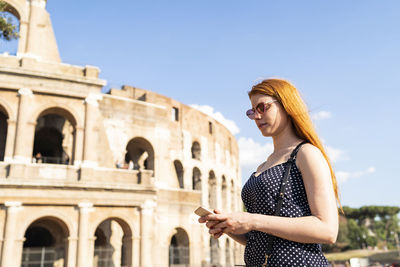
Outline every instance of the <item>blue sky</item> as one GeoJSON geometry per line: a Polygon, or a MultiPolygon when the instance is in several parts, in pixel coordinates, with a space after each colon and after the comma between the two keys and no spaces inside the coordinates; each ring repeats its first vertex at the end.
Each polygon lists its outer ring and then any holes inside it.
{"type": "MultiPolygon", "coordinates": [[[[101,69],[101,77],[109,82],[105,90],[127,84],[158,92],[188,104],[195,104],[219,117],[233,130],[241,148],[243,178],[244,182],[256,166],[266,159],[271,150],[272,139],[263,137],[253,123],[244,116],[244,111],[250,107],[247,92],[258,79],[273,76],[289,79],[297,86],[309,108],[319,134],[324,141],[333,160],[333,165],[338,177],[342,204],[355,207],[365,205],[400,205],[400,179],[396,170],[400,162],[399,120],[400,34],[400,1],[349,1],[173,1],[80,1],[76,0],[64,1],[49,0],[46,8],[50,13],[61,57],[64,63],[80,65],[95,65],[101,69]]],[[[0,48],[5,51],[2,42],[0,48]]]]}

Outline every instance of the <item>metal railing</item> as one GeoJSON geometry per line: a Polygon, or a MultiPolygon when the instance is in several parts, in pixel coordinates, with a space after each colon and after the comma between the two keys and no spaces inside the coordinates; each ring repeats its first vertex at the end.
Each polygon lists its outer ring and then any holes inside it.
{"type": "Polygon", "coordinates": [[[185,246],[180,247],[170,246],[169,249],[169,266],[172,267],[189,267],[190,265],[190,252],[189,247],[183,247],[185,246]]]}
{"type": "Polygon", "coordinates": [[[45,267],[64,266],[64,248],[44,247],[29,247],[23,249],[22,260],[21,267],[45,267]]]}
{"type": "Polygon", "coordinates": [[[114,267],[112,256],[114,252],[114,248],[107,246],[96,246],[94,252],[94,266],[101,267],[114,267]]]}
{"type": "Polygon", "coordinates": [[[62,157],[40,156],[42,157],[40,157],[33,157],[32,161],[35,163],[39,163],[56,164],[63,164],[68,165],[70,160],[62,157]]]}

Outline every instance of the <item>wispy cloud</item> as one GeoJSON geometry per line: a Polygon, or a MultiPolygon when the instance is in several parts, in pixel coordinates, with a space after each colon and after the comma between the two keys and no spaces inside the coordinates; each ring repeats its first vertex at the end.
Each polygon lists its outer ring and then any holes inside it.
{"type": "Polygon", "coordinates": [[[345,160],[349,160],[350,158],[347,153],[347,152],[343,150],[338,148],[333,148],[335,147],[325,145],[326,151],[326,152],[328,155],[330,160],[333,162],[341,161],[345,160]]]}
{"type": "Polygon", "coordinates": [[[358,178],[364,176],[368,174],[373,173],[376,171],[375,167],[370,167],[366,169],[367,170],[353,172],[349,172],[337,171],[336,174],[337,179],[339,183],[343,183],[349,180],[349,179],[358,178]]]}
{"type": "Polygon", "coordinates": [[[239,151],[240,164],[242,168],[256,169],[259,164],[266,160],[268,155],[270,155],[273,151],[273,143],[264,143],[262,144],[254,141],[252,138],[240,137],[238,141],[239,151]]]}
{"type": "Polygon", "coordinates": [[[319,112],[311,114],[311,119],[315,121],[326,119],[328,119],[332,117],[332,113],[328,111],[319,111],[319,112]]]}
{"type": "Polygon", "coordinates": [[[219,112],[215,112],[213,107],[207,105],[203,105],[191,104],[190,106],[212,117],[216,120],[220,122],[222,124],[234,135],[239,133],[240,131],[239,127],[238,127],[234,121],[227,119],[219,112]]]}

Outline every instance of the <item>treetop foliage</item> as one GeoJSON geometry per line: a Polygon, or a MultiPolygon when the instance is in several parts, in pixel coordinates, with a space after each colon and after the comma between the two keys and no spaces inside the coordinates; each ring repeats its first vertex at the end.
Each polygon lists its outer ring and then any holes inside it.
{"type": "Polygon", "coordinates": [[[359,220],[363,220],[367,218],[372,219],[373,219],[377,216],[382,219],[383,219],[397,215],[400,211],[400,207],[394,206],[363,206],[359,208],[351,208],[347,206],[343,207],[345,217],[359,220]]]}
{"type": "Polygon", "coordinates": [[[5,2],[0,0],[0,39],[3,39],[9,41],[13,39],[17,39],[19,37],[18,30],[18,26],[13,23],[13,20],[8,11],[8,4],[5,2]]]}

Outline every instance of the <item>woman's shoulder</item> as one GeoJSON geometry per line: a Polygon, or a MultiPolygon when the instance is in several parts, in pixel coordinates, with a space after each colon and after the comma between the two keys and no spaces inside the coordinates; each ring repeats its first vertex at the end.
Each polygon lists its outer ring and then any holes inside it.
{"type": "Polygon", "coordinates": [[[328,167],[326,160],[320,149],[312,144],[308,143],[302,145],[297,154],[296,160],[296,164],[299,168],[301,172],[303,170],[301,169],[306,169],[318,167],[328,167]]]}

